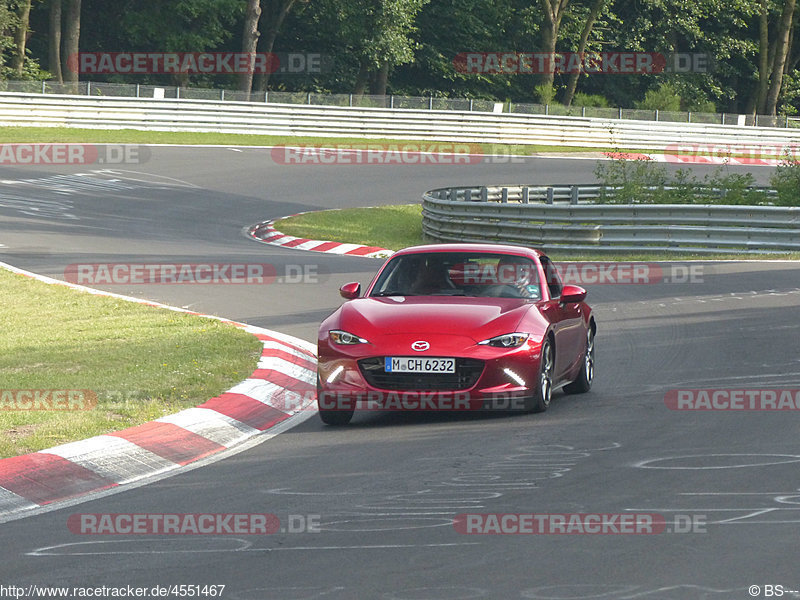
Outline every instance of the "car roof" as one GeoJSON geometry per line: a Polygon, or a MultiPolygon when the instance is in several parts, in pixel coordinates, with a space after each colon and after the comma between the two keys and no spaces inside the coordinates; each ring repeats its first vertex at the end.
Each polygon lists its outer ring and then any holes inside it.
{"type": "Polygon", "coordinates": [[[480,252],[504,254],[510,254],[532,258],[537,258],[545,254],[537,249],[521,246],[506,244],[464,243],[443,243],[441,244],[431,244],[408,247],[398,251],[395,255],[400,255],[420,253],[466,252],[480,252]]]}

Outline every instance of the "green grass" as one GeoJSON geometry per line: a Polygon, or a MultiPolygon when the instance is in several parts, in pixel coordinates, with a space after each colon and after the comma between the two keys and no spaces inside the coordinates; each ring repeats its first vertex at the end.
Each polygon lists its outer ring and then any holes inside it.
{"type": "Polygon", "coordinates": [[[0,407],[0,457],[14,456],[129,427],[199,404],[223,392],[250,375],[257,365],[262,346],[255,337],[233,326],[215,320],[90,294],[56,285],[50,285],[0,269],[0,390],[92,390],[99,400],[95,409],[82,411],[24,410],[7,410],[0,407]]]}
{"type": "MultiPolygon", "coordinates": [[[[303,238],[362,244],[395,250],[424,243],[422,232],[422,208],[420,204],[319,211],[281,219],[275,223],[275,228],[282,233],[303,238]]],[[[800,253],[752,255],[744,254],[697,254],[689,253],[671,254],[655,252],[619,253],[564,252],[555,250],[547,253],[555,261],[654,261],[766,259],[800,260],[800,253]]]]}
{"type": "Polygon", "coordinates": [[[355,243],[397,250],[404,247],[422,243],[421,205],[397,205],[377,208],[358,208],[312,212],[280,220],[275,225],[276,229],[286,234],[313,239],[355,243]]]}
{"type": "MultiPolygon", "coordinates": [[[[94,129],[34,127],[2,127],[0,131],[0,143],[108,143],[196,145],[239,145],[243,146],[304,145],[333,145],[348,147],[381,144],[423,146],[430,146],[436,142],[415,141],[396,139],[379,139],[324,137],[307,137],[249,134],[144,131],[129,129],[94,129]]],[[[571,147],[540,145],[468,144],[471,149],[479,149],[486,153],[502,153],[526,155],[536,152],[556,151],[561,152],[604,152],[603,148],[571,147]]],[[[459,142],[452,145],[461,148],[468,145],[459,142]]]]}

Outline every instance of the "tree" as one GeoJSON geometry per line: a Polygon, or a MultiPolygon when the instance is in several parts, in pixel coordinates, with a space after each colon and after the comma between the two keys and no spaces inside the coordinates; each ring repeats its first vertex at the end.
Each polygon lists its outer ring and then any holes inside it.
{"type": "Polygon", "coordinates": [[[49,7],[49,17],[48,28],[49,32],[48,47],[48,67],[54,79],[59,83],[63,83],[63,78],[61,64],[61,49],[62,37],[61,33],[62,21],[62,0],[50,0],[49,7]]]}
{"type": "MultiPolygon", "coordinates": [[[[261,8],[259,0],[246,0],[247,4],[242,41],[242,53],[254,54],[257,50],[259,34],[258,26],[261,15],[261,8]]],[[[248,72],[239,74],[239,90],[249,93],[251,92],[253,80],[253,74],[252,70],[248,72]]],[[[255,62],[251,61],[251,67],[255,62]]]]}
{"type": "MultiPolygon", "coordinates": [[[[586,50],[588,39],[594,25],[598,18],[606,0],[594,0],[583,27],[577,51],[579,55],[583,56],[586,50]]],[[[570,74],[563,102],[567,106],[571,105],[576,89],[578,80],[580,75],[580,71],[576,71],[570,74]]]]}
{"type": "MultiPolygon", "coordinates": [[[[261,45],[259,49],[262,53],[271,54],[273,51],[275,42],[284,21],[297,0],[262,0],[262,8],[263,12],[260,29],[261,33],[261,45]]],[[[264,91],[267,89],[270,77],[269,69],[267,72],[258,76],[257,81],[257,86],[260,91],[264,91]]]]}
{"type": "Polygon", "coordinates": [[[770,115],[775,115],[781,89],[786,61],[790,50],[789,40],[795,8],[795,0],[785,0],[777,30],[775,41],[775,49],[772,55],[770,74],[770,81],[763,108],[761,112],[770,115]]]}
{"type": "Polygon", "coordinates": [[[17,6],[17,24],[14,36],[14,53],[11,66],[17,77],[21,78],[24,70],[26,54],[26,47],[28,35],[31,6],[31,0],[19,0],[17,6]]]}
{"type": "Polygon", "coordinates": [[[541,84],[541,88],[552,88],[554,81],[554,74],[552,57],[554,57],[561,23],[570,0],[539,0],[544,16],[544,22],[542,26],[542,51],[548,54],[551,58],[549,62],[549,69],[543,74],[543,78],[541,84]]]}
{"type": "Polygon", "coordinates": [[[80,31],[81,21],[81,0],[66,0],[66,6],[63,40],[62,67],[65,82],[78,83],[79,77],[76,58],[79,52],[80,31]],[[73,57],[73,63],[69,65],[70,57],[73,57]]]}

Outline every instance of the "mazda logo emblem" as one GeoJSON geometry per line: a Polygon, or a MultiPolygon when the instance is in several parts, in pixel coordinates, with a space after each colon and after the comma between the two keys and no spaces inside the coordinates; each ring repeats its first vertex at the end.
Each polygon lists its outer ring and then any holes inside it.
{"type": "Polygon", "coordinates": [[[411,348],[415,351],[419,351],[419,352],[427,350],[430,348],[430,344],[426,341],[414,341],[416,342],[412,343],[411,348]]]}

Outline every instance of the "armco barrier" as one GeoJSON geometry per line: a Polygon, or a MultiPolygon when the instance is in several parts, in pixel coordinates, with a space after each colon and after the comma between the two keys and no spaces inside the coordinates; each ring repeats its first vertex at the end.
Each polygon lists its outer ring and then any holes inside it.
{"type": "Polygon", "coordinates": [[[605,252],[727,253],[744,254],[800,251],[800,207],[664,204],[602,204],[595,201],[600,194],[597,186],[567,186],[508,186],[448,188],[429,191],[423,195],[423,234],[429,241],[500,242],[532,246],[546,250],[605,252]]]}
{"type": "Polygon", "coordinates": [[[764,149],[770,155],[780,155],[783,148],[795,148],[800,141],[800,132],[792,128],[770,128],[730,125],[609,119],[508,113],[352,107],[179,99],[132,98],[29,94],[0,92],[0,126],[51,126],[114,129],[128,128],[158,131],[186,131],[333,137],[385,138],[466,143],[535,144],[628,149],[665,149],[677,145],[734,146],[740,151],[764,149]]]}

